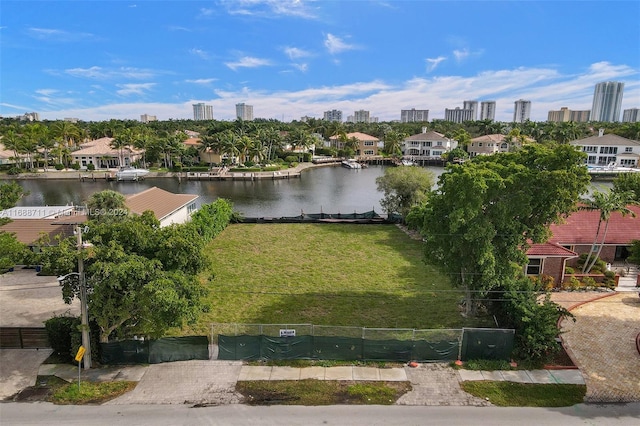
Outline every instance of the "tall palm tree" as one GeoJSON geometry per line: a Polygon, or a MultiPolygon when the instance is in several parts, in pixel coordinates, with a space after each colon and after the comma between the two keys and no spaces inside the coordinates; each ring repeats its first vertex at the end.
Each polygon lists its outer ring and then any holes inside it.
{"type": "Polygon", "coordinates": [[[389,155],[393,156],[397,156],[401,154],[401,143],[408,135],[404,133],[393,130],[388,130],[384,136],[384,151],[389,155]]]}
{"type": "Polygon", "coordinates": [[[51,129],[53,136],[62,138],[62,139],[68,147],[76,146],[80,138],[80,129],[74,124],[70,122],[66,121],[58,121],[54,123],[51,129]]]}
{"type": "Polygon", "coordinates": [[[595,191],[592,195],[592,199],[588,199],[582,200],[584,204],[581,209],[594,211],[596,210],[600,212],[599,219],[594,240],[586,259],[582,271],[583,274],[588,273],[595,264],[599,257],[606,240],[606,236],[610,218],[612,213],[616,212],[622,214],[622,216],[630,215],[635,218],[635,212],[627,207],[632,204],[639,204],[633,200],[633,192],[627,192],[610,191],[606,192],[595,191]],[[601,228],[604,222],[604,229],[601,228]]]}
{"type": "Polygon", "coordinates": [[[49,154],[56,145],[56,141],[53,137],[49,128],[44,127],[42,131],[39,136],[38,145],[39,148],[42,149],[42,153],[44,158],[44,164],[43,166],[45,172],[48,168],[49,158],[49,154]]]}
{"type": "Polygon", "coordinates": [[[110,145],[113,149],[117,149],[119,152],[119,166],[122,167],[125,165],[124,158],[124,149],[128,147],[132,146],[136,138],[135,130],[130,128],[126,128],[117,133],[113,138],[110,145]]]}
{"type": "Polygon", "coordinates": [[[5,133],[2,138],[2,142],[6,149],[13,151],[14,155],[14,160],[17,167],[21,167],[20,151],[22,150],[21,146],[22,142],[22,137],[17,131],[13,129],[8,129],[5,133]]]}

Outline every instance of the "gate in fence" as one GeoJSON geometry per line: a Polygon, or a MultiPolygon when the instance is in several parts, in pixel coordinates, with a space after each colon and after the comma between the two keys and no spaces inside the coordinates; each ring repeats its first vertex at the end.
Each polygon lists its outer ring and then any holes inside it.
{"type": "Polygon", "coordinates": [[[231,360],[256,360],[301,359],[399,361],[443,362],[456,360],[485,359],[500,359],[509,360],[513,346],[514,330],[477,328],[419,330],[411,329],[394,329],[320,326],[309,324],[212,324],[212,342],[217,335],[218,351],[218,359],[231,360]]]}

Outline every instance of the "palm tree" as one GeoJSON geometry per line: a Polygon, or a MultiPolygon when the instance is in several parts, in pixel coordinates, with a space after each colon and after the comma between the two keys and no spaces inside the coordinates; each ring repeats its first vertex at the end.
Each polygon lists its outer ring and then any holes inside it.
{"type": "Polygon", "coordinates": [[[75,146],[80,138],[80,131],[78,127],[74,124],[70,122],[66,121],[58,121],[52,125],[51,131],[54,137],[60,137],[65,142],[66,146],[70,147],[75,146]]]}
{"type": "Polygon", "coordinates": [[[593,211],[598,210],[600,213],[594,241],[588,254],[582,269],[583,274],[588,273],[594,265],[599,257],[606,240],[607,231],[611,214],[615,212],[622,214],[622,216],[630,215],[635,218],[635,213],[628,206],[634,204],[639,204],[633,200],[633,192],[627,192],[609,191],[608,193],[596,191],[592,195],[592,199],[582,200],[584,204],[581,209],[593,211]],[[604,230],[601,229],[604,222],[604,230]]]}
{"type": "Polygon", "coordinates": [[[124,166],[124,148],[132,146],[136,138],[136,135],[134,129],[128,128],[123,130],[116,134],[110,144],[113,149],[117,149],[119,152],[119,166],[122,167],[124,166]]]}
{"type": "Polygon", "coordinates": [[[49,160],[49,154],[52,149],[56,146],[56,140],[51,136],[51,132],[48,127],[44,127],[40,135],[38,142],[38,147],[42,149],[42,151],[44,158],[44,171],[47,171],[49,160]]]}
{"type": "Polygon", "coordinates": [[[393,156],[397,156],[401,154],[401,143],[407,136],[407,134],[393,130],[388,130],[384,136],[384,151],[389,155],[393,156]]]}
{"type": "Polygon", "coordinates": [[[14,160],[17,167],[21,167],[21,163],[19,153],[21,150],[22,139],[21,135],[17,133],[14,129],[7,130],[2,138],[2,142],[6,149],[13,151],[14,155],[14,160]]]}

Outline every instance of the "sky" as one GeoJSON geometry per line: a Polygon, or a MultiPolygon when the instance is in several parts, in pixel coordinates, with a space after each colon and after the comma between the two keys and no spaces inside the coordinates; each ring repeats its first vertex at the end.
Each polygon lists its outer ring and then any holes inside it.
{"type": "Polygon", "coordinates": [[[211,1],[54,1],[0,1],[0,116],[11,117],[34,111],[43,119],[77,118],[88,122],[115,119],[140,119],[141,114],[155,115],[160,120],[193,118],[192,104],[202,102],[212,105],[216,120],[235,120],[235,105],[242,102],[254,106],[254,117],[284,121],[300,120],[304,116],[322,118],[324,110],[343,110],[343,121],[357,110],[367,110],[381,121],[399,120],[401,109],[428,109],[430,120],[444,118],[444,109],[462,108],[464,100],[497,101],[496,120],[512,122],[515,100],[531,100],[531,121],[546,121],[548,112],[565,107],[574,110],[591,110],[595,84],[605,81],[625,82],[622,109],[640,108],[640,1],[352,1],[262,0],[211,1]]]}

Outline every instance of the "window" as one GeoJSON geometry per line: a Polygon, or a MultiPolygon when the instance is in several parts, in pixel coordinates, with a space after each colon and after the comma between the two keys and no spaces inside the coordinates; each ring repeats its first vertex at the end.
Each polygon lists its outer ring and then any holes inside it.
{"type": "Polygon", "coordinates": [[[481,143],[480,141],[478,144],[478,147],[482,147],[483,145],[482,141],[481,143]]]}
{"type": "Polygon", "coordinates": [[[526,275],[540,275],[542,270],[542,259],[538,258],[530,258],[529,261],[528,265],[526,267],[526,275]]]}
{"type": "Polygon", "coordinates": [[[419,147],[420,146],[420,142],[418,141],[411,141],[411,146],[419,147]]]}
{"type": "Polygon", "coordinates": [[[632,147],[625,147],[625,151],[623,152],[627,153],[631,153],[632,151],[632,147]]]}
{"type": "Polygon", "coordinates": [[[196,204],[194,203],[190,203],[189,205],[188,203],[187,209],[188,213],[191,213],[196,210],[196,204]]]}
{"type": "Polygon", "coordinates": [[[583,149],[584,152],[591,153],[597,153],[597,147],[595,146],[584,146],[583,149]]]}
{"type": "Polygon", "coordinates": [[[438,147],[442,146],[442,141],[437,141],[437,146],[440,146],[438,147]]]}
{"type": "Polygon", "coordinates": [[[600,153],[603,154],[617,154],[617,147],[601,147],[600,149],[600,153]]]}
{"type": "Polygon", "coordinates": [[[364,141],[364,146],[374,146],[374,141],[364,141]]]}
{"type": "Polygon", "coordinates": [[[596,158],[598,157],[594,156],[588,156],[587,163],[588,164],[596,164],[596,158]]]}
{"type": "Polygon", "coordinates": [[[426,141],[428,142],[425,142],[424,146],[426,147],[430,147],[432,146],[432,142],[430,141],[426,141]]]}
{"type": "Polygon", "coordinates": [[[364,150],[364,155],[374,155],[374,151],[372,150],[364,150]]]}

